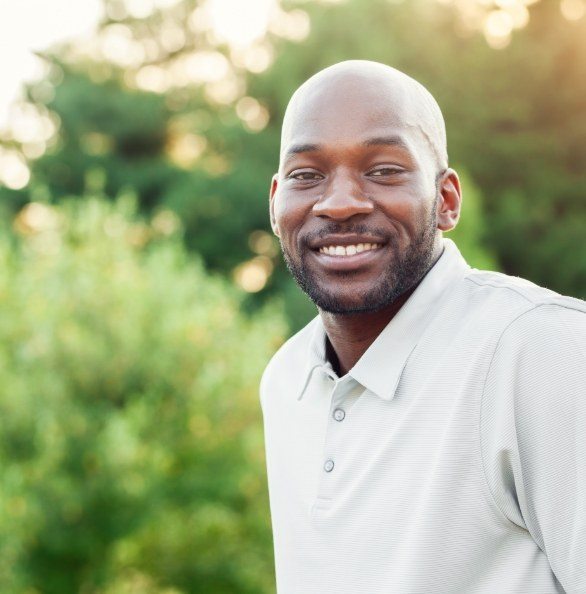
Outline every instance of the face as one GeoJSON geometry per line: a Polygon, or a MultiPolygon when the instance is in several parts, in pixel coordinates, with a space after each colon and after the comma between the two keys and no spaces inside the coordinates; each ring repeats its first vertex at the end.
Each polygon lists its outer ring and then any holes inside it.
{"type": "Polygon", "coordinates": [[[402,113],[403,107],[375,89],[359,91],[316,93],[298,107],[284,139],[281,164],[271,186],[271,217],[274,231],[279,236],[284,257],[290,271],[300,286],[322,311],[339,314],[352,314],[382,310],[417,284],[430,268],[441,250],[439,229],[451,228],[445,216],[445,195],[453,183],[453,172],[449,171],[439,177],[435,158],[420,129],[407,123],[402,113]]]}

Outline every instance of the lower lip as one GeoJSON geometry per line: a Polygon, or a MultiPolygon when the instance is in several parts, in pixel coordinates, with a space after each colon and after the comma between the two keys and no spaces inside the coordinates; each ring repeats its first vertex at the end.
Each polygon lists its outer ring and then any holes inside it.
{"type": "Polygon", "coordinates": [[[376,261],[382,254],[384,246],[373,250],[367,250],[353,255],[339,256],[334,256],[317,251],[312,252],[314,256],[323,268],[334,271],[351,271],[366,267],[376,261]]]}

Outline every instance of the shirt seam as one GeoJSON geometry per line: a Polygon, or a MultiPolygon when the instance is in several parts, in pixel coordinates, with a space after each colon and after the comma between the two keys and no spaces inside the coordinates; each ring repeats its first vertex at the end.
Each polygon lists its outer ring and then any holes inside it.
{"type": "Polygon", "coordinates": [[[480,282],[476,279],[469,275],[465,278],[478,286],[489,286],[493,288],[507,290],[511,291],[515,293],[531,304],[535,306],[539,306],[546,303],[541,302],[537,302],[515,287],[507,285],[503,285],[494,283],[489,281],[480,282]]]}
{"type": "Polygon", "coordinates": [[[488,479],[482,440],[482,428],[483,408],[485,392],[488,381],[495,357],[502,340],[507,331],[518,319],[544,305],[551,305],[549,304],[538,304],[532,303],[533,307],[526,309],[513,318],[503,329],[496,344],[491,357],[484,380],[480,398],[478,432],[478,439],[482,474],[486,490],[490,498],[490,503],[492,503],[493,511],[498,511],[497,518],[508,527],[520,531],[526,532],[528,530],[514,522],[507,516],[499,504],[488,479]]]}
{"type": "MultiPolygon", "coordinates": [[[[561,324],[565,327],[575,346],[577,350],[582,356],[582,357],[586,359],[586,349],[581,345],[579,340],[576,337],[572,328],[564,318],[559,316],[556,310],[556,315],[560,320],[561,324]]],[[[565,308],[574,311],[578,311],[586,316],[586,313],[579,309],[569,308],[565,308]]]]}

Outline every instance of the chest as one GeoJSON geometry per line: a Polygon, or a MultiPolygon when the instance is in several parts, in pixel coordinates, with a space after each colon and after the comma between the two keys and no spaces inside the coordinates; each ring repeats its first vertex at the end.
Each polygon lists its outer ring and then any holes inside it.
{"type": "Polygon", "coordinates": [[[405,512],[416,513],[418,508],[449,496],[477,488],[481,471],[479,447],[479,411],[482,376],[471,361],[461,373],[455,373],[439,361],[437,365],[422,368],[415,357],[404,371],[392,399],[384,400],[347,377],[336,381],[318,371],[312,378],[303,399],[274,400],[265,410],[265,434],[271,497],[277,509],[283,501],[283,513],[290,513],[293,504],[299,514],[315,519],[360,514],[371,521],[392,516],[400,523],[405,512]]]}

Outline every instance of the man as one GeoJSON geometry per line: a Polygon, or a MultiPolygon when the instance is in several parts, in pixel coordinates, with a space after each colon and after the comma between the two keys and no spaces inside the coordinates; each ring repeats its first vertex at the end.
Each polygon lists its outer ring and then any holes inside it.
{"type": "Polygon", "coordinates": [[[377,62],[349,61],[325,69],[305,82],[292,97],[284,119],[279,170],[271,182],[270,207],[272,225],[292,275],[318,307],[319,315],[280,349],[265,370],[261,386],[278,594],[586,594],[586,304],[513,277],[471,269],[443,232],[455,228],[460,213],[461,195],[457,173],[448,167],[445,129],[440,109],[425,88],[404,74],[377,62]]]}

